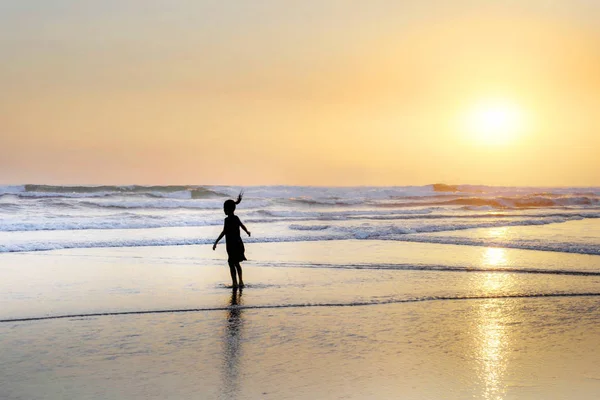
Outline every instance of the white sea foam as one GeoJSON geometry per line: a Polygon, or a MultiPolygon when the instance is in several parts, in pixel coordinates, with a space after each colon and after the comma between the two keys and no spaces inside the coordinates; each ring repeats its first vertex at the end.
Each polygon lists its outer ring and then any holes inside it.
{"type": "Polygon", "coordinates": [[[12,186],[0,186],[0,196],[7,194],[17,194],[21,193],[25,191],[25,187],[22,185],[14,185],[12,186]]]}
{"type": "MultiPolygon", "coordinates": [[[[511,241],[478,240],[463,238],[451,238],[406,235],[402,234],[385,236],[379,235],[375,237],[357,232],[353,235],[334,234],[318,235],[280,236],[271,236],[258,239],[254,238],[247,239],[247,243],[300,242],[356,239],[371,240],[391,240],[415,242],[479,246],[487,246],[546,251],[596,255],[600,255],[600,246],[595,243],[564,242],[560,243],[527,242],[511,241]]],[[[155,246],[207,245],[214,243],[214,238],[180,237],[163,237],[165,238],[144,239],[127,238],[123,239],[115,238],[111,240],[85,239],[33,241],[0,243],[0,253],[7,252],[25,252],[80,248],[109,248],[155,246]]]]}
{"type": "MultiPolygon", "coordinates": [[[[288,241],[354,239],[413,240],[411,235],[489,227],[555,224],[573,220],[600,217],[600,188],[522,188],[475,186],[428,185],[403,187],[322,187],[262,186],[246,188],[243,202],[239,206],[238,214],[246,224],[264,225],[263,230],[276,232],[253,240],[272,241],[288,241]]],[[[77,247],[116,247],[204,243],[215,238],[195,234],[183,235],[166,232],[147,234],[151,229],[215,227],[223,223],[223,200],[237,196],[240,187],[214,186],[81,186],[14,185],[0,187],[0,251],[22,251],[77,247]],[[43,231],[65,232],[78,231],[70,235],[37,236],[33,233],[43,231]],[[120,232],[103,234],[103,230],[120,232]]],[[[519,243],[505,243],[506,246],[519,246],[519,243]]],[[[560,245],[552,245],[554,251],[560,250],[560,245]]],[[[565,245],[565,251],[572,251],[572,246],[565,245]]]]}
{"type": "MultiPolygon", "coordinates": [[[[441,238],[433,236],[418,236],[419,233],[451,232],[477,228],[542,225],[554,224],[580,219],[580,217],[571,218],[558,217],[554,218],[525,218],[514,220],[450,220],[406,220],[393,224],[377,221],[337,221],[326,225],[316,223],[288,224],[283,221],[273,222],[245,222],[256,235],[244,240],[248,242],[289,242],[343,240],[355,239],[370,240],[420,241],[438,243],[488,245],[501,245],[507,247],[542,249],[561,251],[561,243],[549,246],[537,242],[533,243],[515,238],[501,242],[481,241],[470,239],[441,238]]],[[[86,230],[75,236],[69,230],[49,232],[40,231],[28,232],[5,232],[0,235],[0,252],[35,251],[68,248],[148,246],[162,246],[212,243],[220,229],[221,221],[214,219],[212,225],[192,225],[185,227],[131,230],[132,229],[86,230]]],[[[594,254],[600,253],[600,245],[591,243],[577,244],[570,242],[564,244],[564,251],[594,254]]]]}
{"type": "MultiPolygon", "coordinates": [[[[404,233],[429,232],[469,227],[529,225],[563,222],[568,220],[600,217],[600,212],[589,212],[569,211],[565,212],[489,213],[427,213],[421,214],[375,210],[366,212],[359,210],[324,212],[294,211],[266,213],[259,210],[255,212],[241,212],[240,217],[247,223],[299,222],[288,227],[293,230],[323,230],[335,223],[341,226],[345,223],[362,226],[392,226],[396,229],[407,229],[404,233]],[[414,225],[420,228],[412,231],[414,225]]],[[[144,229],[170,227],[194,227],[222,225],[224,216],[219,210],[213,209],[184,210],[144,209],[102,209],[95,212],[83,209],[71,210],[59,209],[52,212],[20,213],[21,207],[14,203],[0,203],[0,232],[77,230],[102,229],[144,229]]]]}
{"type": "Polygon", "coordinates": [[[293,224],[289,226],[289,229],[293,230],[306,231],[308,230],[317,231],[325,230],[330,228],[330,225],[307,225],[293,224]]]}

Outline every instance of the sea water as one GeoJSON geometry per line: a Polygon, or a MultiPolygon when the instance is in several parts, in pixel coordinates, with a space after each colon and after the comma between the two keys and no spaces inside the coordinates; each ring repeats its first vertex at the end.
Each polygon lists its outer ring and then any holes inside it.
{"type": "Polygon", "coordinates": [[[302,187],[149,186],[53,186],[25,185],[0,188],[0,337],[0,397],[10,399],[87,398],[91,399],[284,398],[538,399],[596,398],[599,388],[598,361],[600,274],[600,188],[526,188],[432,185],[416,187],[366,187],[348,188],[302,187]],[[211,245],[223,227],[222,201],[236,197],[242,188],[246,194],[236,213],[253,234],[245,238],[248,260],[244,265],[245,290],[231,291],[224,245],[212,252],[211,245]]]}
{"type": "Polygon", "coordinates": [[[234,187],[228,186],[64,186],[30,185],[0,187],[0,252],[14,252],[77,248],[181,245],[212,243],[221,230],[224,216],[222,209],[223,202],[244,190],[244,198],[236,212],[254,235],[245,242],[289,242],[343,240],[379,240],[428,242],[464,245],[489,246],[600,255],[600,230],[596,222],[600,215],[600,188],[570,188],[459,186],[437,184],[422,186],[377,187],[313,187],[279,186],[234,187]],[[476,228],[495,228],[545,225],[553,234],[551,239],[520,236],[492,235],[476,228]],[[582,229],[560,229],[561,224],[580,220],[593,221],[582,229]]]}

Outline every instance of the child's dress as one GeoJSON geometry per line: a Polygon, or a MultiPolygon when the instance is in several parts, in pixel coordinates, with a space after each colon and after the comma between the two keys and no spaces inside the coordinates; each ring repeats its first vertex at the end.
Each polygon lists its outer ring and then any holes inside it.
{"type": "Polygon", "coordinates": [[[240,229],[241,221],[236,215],[232,215],[225,218],[224,226],[226,241],[226,247],[228,255],[228,261],[235,263],[247,260],[245,256],[245,249],[240,234],[240,229]]]}

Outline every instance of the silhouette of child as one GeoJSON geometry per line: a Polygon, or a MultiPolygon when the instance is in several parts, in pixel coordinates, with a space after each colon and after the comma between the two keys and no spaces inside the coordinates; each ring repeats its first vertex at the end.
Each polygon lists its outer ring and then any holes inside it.
{"type": "Polygon", "coordinates": [[[241,191],[236,201],[230,199],[224,202],[224,212],[227,216],[224,221],[224,228],[215,242],[212,249],[215,250],[218,243],[225,235],[226,239],[226,247],[228,255],[228,264],[229,264],[233,288],[238,288],[238,280],[236,277],[236,271],[239,278],[239,287],[244,287],[240,262],[246,260],[244,245],[240,236],[240,226],[250,237],[251,233],[246,228],[240,220],[234,213],[236,205],[242,201],[243,193],[241,191]]]}

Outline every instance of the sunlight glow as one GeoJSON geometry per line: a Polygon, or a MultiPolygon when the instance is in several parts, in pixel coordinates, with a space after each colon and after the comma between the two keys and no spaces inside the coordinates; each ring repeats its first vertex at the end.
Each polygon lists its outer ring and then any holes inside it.
{"type": "Polygon", "coordinates": [[[473,107],[467,114],[465,123],[467,131],[472,139],[487,145],[498,145],[507,144],[514,141],[517,137],[523,133],[524,127],[523,114],[520,108],[516,105],[509,102],[501,101],[495,101],[493,102],[482,102],[473,107]]]}

